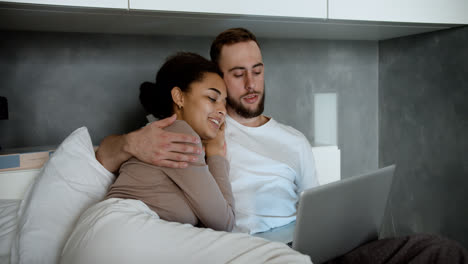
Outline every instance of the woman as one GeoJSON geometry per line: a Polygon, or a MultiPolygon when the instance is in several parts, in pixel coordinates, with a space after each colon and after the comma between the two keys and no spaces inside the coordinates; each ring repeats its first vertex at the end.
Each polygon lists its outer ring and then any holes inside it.
{"type": "Polygon", "coordinates": [[[158,214],[161,219],[202,226],[224,231],[231,231],[235,222],[231,187],[228,179],[229,165],[225,158],[224,142],[223,125],[226,113],[226,88],[220,72],[215,64],[196,54],[190,53],[179,53],[168,59],[158,72],[155,83],[144,82],[140,89],[140,100],[147,112],[158,118],[167,118],[175,113],[178,120],[166,130],[199,136],[204,143],[206,155],[205,163],[205,153],[198,154],[198,160],[190,164],[188,168],[180,169],[159,167],[142,162],[135,158],[130,159],[121,166],[120,173],[116,181],[110,188],[106,198],[120,198],[141,200],[150,208],[158,214]]]}

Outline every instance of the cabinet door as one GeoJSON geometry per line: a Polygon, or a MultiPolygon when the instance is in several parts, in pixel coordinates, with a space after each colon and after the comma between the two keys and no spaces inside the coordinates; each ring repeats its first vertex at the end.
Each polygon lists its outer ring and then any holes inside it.
{"type": "Polygon", "coordinates": [[[28,4],[48,5],[63,6],[83,7],[102,8],[109,8],[128,9],[128,0],[67,0],[11,0],[9,1],[0,1],[1,2],[21,3],[28,4]]]}
{"type": "Polygon", "coordinates": [[[246,0],[229,1],[211,0],[201,0],[197,1],[183,0],[172,0],[168,1],[164,0],[129,0],[129,8],[136,10],[171,11],[179,12],[198,13],[231,14],[269,16],[274,16],[314,18],[326,18],[326,0],[299,0],[277,1],[260,0],[256,1],[246,0]]]}
{"type": "Polygon", "coordinates": [[[468,0],[352,0],[329,0],[329,19],[359,20],[370,21],[405,22],[430,23],[465,24],[468,24],[468,0]]]}

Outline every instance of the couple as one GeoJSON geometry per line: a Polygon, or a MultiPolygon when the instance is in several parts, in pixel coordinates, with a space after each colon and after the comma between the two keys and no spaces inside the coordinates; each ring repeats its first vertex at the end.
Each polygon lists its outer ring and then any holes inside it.
{"type": "MultiPolygon", "coordinates": [[[[213,41],[210,52],[212,62],[220,68],[220,73],[206,71],[204,75],[194,79],[193,86],[207,90],[198,96],[195,89],[184,90],[179,83],[185,80],[187,86],[191,70],[187,63],[176,63],[177,56],[166,62],[157,74],[155,91],[160,91],[162,84],[170,84],[165,95],[145,95],[142,86],[140,98],[146,111],[158,118],[165,118],[175,113],[178,119],[184,120],[203,141],[215,137],[203,131],[204,127],[216,129],[225,122],[225,136],[230,172],[222,178],[214,175],[215,179],[224,182],[218,186],[224,196],[212,196],[214,200],[223,200],[223,204],[212,208],[213,213],[220,212],[214,208],[219,208],[223,215],[232,210],[231,185],[236,207],[234,232],[257,233],[288,224],[295,220],[296,206],[298,195],[301,191],[318,185],[311,146],[303,134],[292,128],[279,123],[273,119],[262,115],[264,107],[264,65],[260,49],[255,36],[245,29],[231,29],[222,33],[213,41]],[[181,90],[187,106],[176,97],[181,90]],[[173,65],[175,73],[169,74],[167,64],[173,65]],[[158,108],[167,108],[158,112],[158,108]],[[212,104],[218,108],[211,108],[212,104]]],[[[186,136],[188,130],[175,132],[185,132],[178,135],[163,133],[160,127],[167,119],[149,125],[127,136],[106,138],[96,153],[98,159],[109,171],[117,171],[122,163],[133,156],[146,163],[157,165],[161,170],[168,171],[170,167],[188,166],[191,172],[194,166],[188,165],[200,161],[200,154],[195,154],[202,149],[195,144],[188,145],[177,143],[187,141],[193,143],[199,138],[186,136]],[[157,160],[152,152],[158,153],[157,160]]],[[[216,142],[207,142],[206,152],[209,162],[212,146],[224,147],[224,136],[220,135],[216,142]]],[[[227,162],[219,156],[226,156],[222,153],[216,157],[218,167],[227,162]]],[[[119,171],[126,174],[127,163],[134,163],[137,159],[131,158],[119,171]]],[[[213,190],[200,182],[200,188],[211,194],[213,190]]],[[[195,177],[187,170],[185,180],[195,177]]],[[[117,197],[118,190],[111,189],[112,197],[117,197]]],[[[168,128],[173,132],[173,126],[178,126],[179,120],[168,128]]],[[[167,208],[154,208],[158,214],[167,208]]],[[[128,185],[127,181],[121,184],[118,179],[115,185],[128,185]]],[[[227,222],[233,215],[223,216],[227,222]]],[[[189,203],[194,202],[195,197],[189,197],[189,203]]],[[[207,225],[201,221],[203,225],[216,229],[217,227],[207,225]]],[[[202,206],[191,204],[192,209],[202,206]]]]}
{"type": "Polygon", "coordinates": [[[220,34],[213,43],[211,51],[213,62],[193,53],[179,53],[168,58],[158,72],[155,83],[143,83],[140,88],[140,100],[147,112],[162,119],[126,136],[112,136],[105,139],[96,153],[97,159],[110,171],[119,171],[119,176],[109,189],[105,200],[91,207],[82,214],[63,250],[61,263],[177,263],[224,263],[228,262],[249,263],[310,263],[310,258],[295,251],[284,244],[271,242],[245,234],[259,232],[287,224],[295,219],[297,195],[302,190],[318,185],[315,175],[315,169],[310,145],[301,133],[262,115],[264,98],[263,61],[255,36],[245,29],[233,29],[220,34]],[[284,139],[289,146],[273,144],[278,137],[284,139]],[[155,161],[152,151],[157,151],[163,158],[155,161]],[[245,233],[217,232],[213,230],[228,231],[234,230],[245,233]]]}
{"type": "MultiPolygon", "coordinates": [[[[147,112],[162,118],[176,114],[178,121],[173,116],[151,124],[137,131],[121,136],[110,136],[103,141],[96,154],[97,159],[110,171],[117,171],[122,164],[119,177],[109,191],[107,200],[96,205],[95,212],[84,212],[76,229],[86,229],[81,238],[73,233],[64,250],[63,263],[109,261],[109,256],[103,259],[102,252],[95,249],[112,240],[111,250],[121,249],[112,260],[124,263],[126,258],[134,263],[138,256],[146,256],[150,259],[174,262],[186,255],[194,262],[222,263],[232,260],[242,261],[265,260],[281,263],[310,262],[308,258],[279,243],[267,243],[263,240],[242,234],[231,234],[236,240],[226,240],[226,233],[194,228],[174,223],[179,222],[220,230],[256,233],[287,224],[295,219],[297,198],[301,191],[318,185],[310,144],[301,133],[262,114],[264,103],[264,67],[259,46],[254,35],[247,30],[238,28],[225,31],[214,40],[210,53],[213,62],[219,66],[220,72],[209,62],[194,54],[179,54],[169,59],[158,72],[156,83],[142,85],[140,98],[147,112]],[[132,202],[131,210],[125,212],[133,216],[131,226],[112,214],[132,202]],[[138,250],[130,250],[136,239],[145,241],[138,243],[138,250]],[[119,244],[122,234],[128,237],[128,242],[119,244]],[[167,96],[157,94],[164,85],[167,96]],[[188,241],[195,237],[198,248],[188,241]],[[195,69],[190,67],[191,63],[201,65],[195,69]],[[200,137],[205,147],[205,154],[201,148],[200,137]],[[99,239],[86,240],[86,236],[99,239]],[[135,233],[146,234],[135,237],[135,233]],[[158,218],[174,221],[166,222],[158,218]]],[[[443,239],[424,236],[407,237],[373,242],[331,262],[338,263],[392,263],[425,262],[442,263],[465,257],[463,250],[443,239]]]]}

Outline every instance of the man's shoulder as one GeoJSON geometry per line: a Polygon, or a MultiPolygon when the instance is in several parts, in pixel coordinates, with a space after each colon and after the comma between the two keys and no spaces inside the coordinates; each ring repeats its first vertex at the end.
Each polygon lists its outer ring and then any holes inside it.
{"type": "Polygon", "coordinates": [[[291,126],[286,124],[281,123],[271,118],[270,122],[274,122],[274,129],[278,131],[278,133],[280,133],[284,135],[284,136],[292,139],[301,140],[299,141],[307,140],[305,136],[302,132],[291,126]]]}
{"type": "Polygon", "coordinates": [[[282,145],[285,143],[298,145],[302,145],[309,142],[302,132],[289,125],[284,124],[277,121],[271,117],[267,117],[268,121],[264,124],[258,127],[249,127],[243,126],[238,123],[234,120],[227,118],[228,125],[226,129],[228,137],[234,134],[236,137],[254,139],[262,142],[265,140],[269,140],[270,144],[278,144],[282,145]]]}

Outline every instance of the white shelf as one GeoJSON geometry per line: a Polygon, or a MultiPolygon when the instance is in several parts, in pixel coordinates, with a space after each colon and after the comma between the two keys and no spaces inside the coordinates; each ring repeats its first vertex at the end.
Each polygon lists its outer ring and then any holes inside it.
{"type": "MultiPolygon", "coordinates": [[[[165,1],[133,0],[129,2],[121,0],[116,1],[106,0],[93,1],[85,0],[66,1],[62,0],[26,1],[0,1],[0,30],[13,30],[126,34],[194,36],[206,36],[213,37],[223,30],[233,27],[244,27],[249,29],[261,38],[278,38],[348,40],[381,40],[439,30],[459,25],[455,22],[468,24],[467,18],[450,20],[440,18],[440,24],[438,19],[433,19],[428,23],[417,23],[401,18],[404,22],[385,22],[399,19],[388,19],[383,15],[369,16],[372,12],[357,8],[348,11],[347,0],[329,0],[328,9],[325,0],[292,0],[285,2],[274,1],[275,5],[261,2],[247,6],[247,0],[226,3],[212,0],[192,1],[187,4],[180,0],[165,1]],[[445,24],[451,21],[455,24],[445,24]],[[345,1],[338,5],[339,1],[345,1]]],[[[461,15],[444,8],[448,18],[453,12],[457,18],[461,15]]],[[[357,4],[363,4],[367,0],[358,0],[357,4]]],[[[463,4],[461,10],[465,10],[467,4],[463,4]]],[[[453,1],[467,1],[465,0],[449,0],[453,1]]],[[[405,4],[399,0],[400,5],[405,4]]]]}
{"type": "Polygon", "coordinates": [[[327,0],[298,0],[278,1],[256,0],[258,1],[244,0],[230,1],[208,0],[191,1],[183,0],[160,1],[148,0],[129,0],[129,10],[165,11],[193,13],[216,14],[245,15],[261,16],[282,17],[320,18],[327,19],[327,0]]]}
{"type": "Polygon", "coordinates": [[[351,1],[347,0],[328,0],[329,10],[328,19],[354,20],[369,21],[394,22],[421,23],[454,24],[468,24],[468,0],[405,0],[355,0],[351,1]]]}
{"type": "Polygon", "coordinates": [[[3,2],[7,2],[21,4],[39,5],[44,6],[61,6],[76,7],[97,8],[101,8],[124,9],[128,9],[128,0],[11,0],[7,1],[1,1],[3,2]]]}

